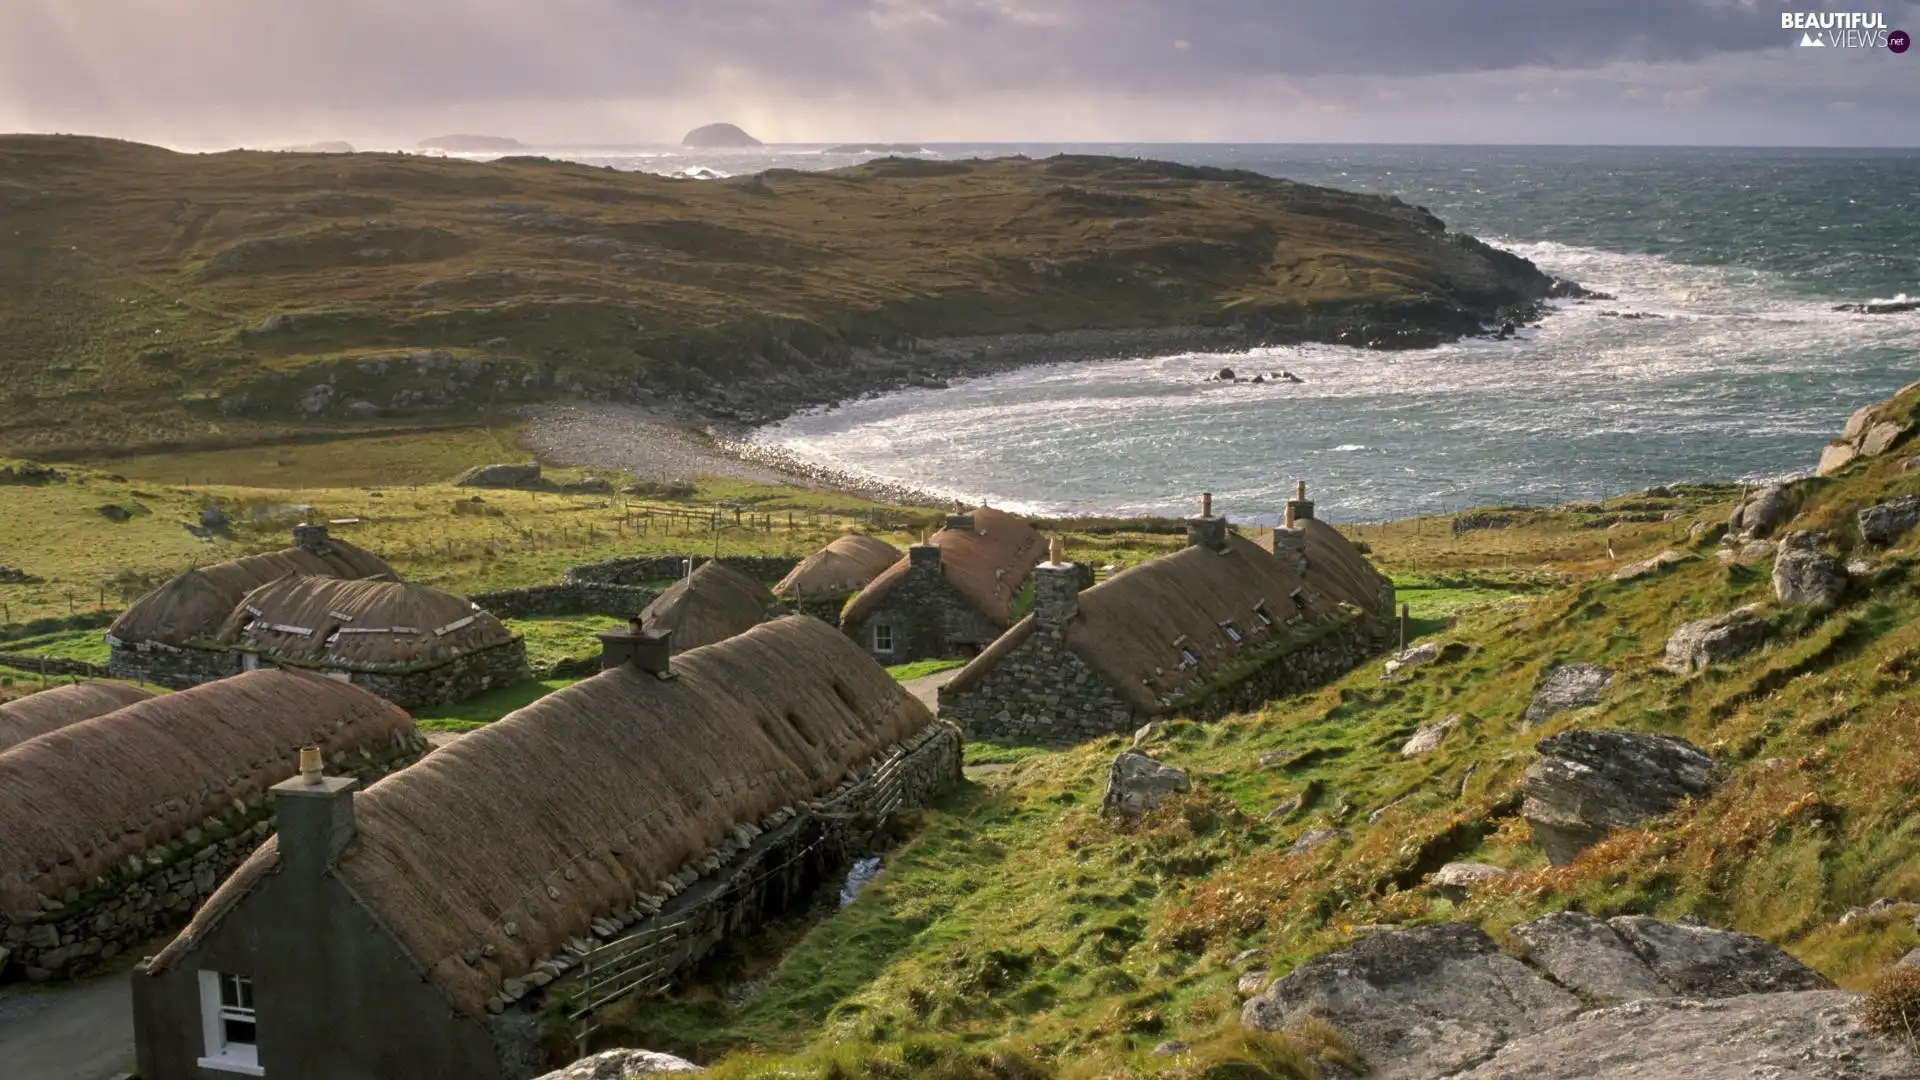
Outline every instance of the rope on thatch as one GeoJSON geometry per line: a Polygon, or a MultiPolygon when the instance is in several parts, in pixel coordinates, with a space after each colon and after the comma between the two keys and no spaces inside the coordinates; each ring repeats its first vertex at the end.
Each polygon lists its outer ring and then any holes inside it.
{"type": "Polygon", "coordinates": [[[761,583],[719,562],[708,562],[661,594],[640,613],[645,633],[672,633],[672,651],[678,653],[725,640],[765,621],[770,613],[778,608],[778,601],[761,583]]]}
{"type": "Polygon", "coordinates": [[[346,580],[317,577],[288,577],[254,589],[219,629],[216,640],[221,647],[250,651],[277,662],[350,670],[413,670],[438,666],[464,655],[511,643],[517,636],[492,615],[476,610],[470,601],[424,585],[388,581],[346,580]]]}
{"type": "Polygon", "coordinates": [[[412,734],[413,721],[402,709],[348,683],[303,673],[262,670],[145,700],[31,739],[0,754],[0,884],[0,910],[17,920],[39,914],[41,897],[60,897],[68,888],[85,888],[129,856],[139,855],[243,801],[259,799],[267,788],[295,774],[299,747],[318,744],[326,753],[388,744],[398,733],[412,734]]]}
{"type": "MultiPolygon", "coordinates": [[[[674,659],[674,678],[663,679],[625,665],[558,691],[382,780],[355,798],[358,836],[336,863],[335,873],[457,1007],[476,1016],[505,977],[520,975],[576,937],[589,935],[595,918],[619,910],[748,823],[835,789],[856,765],[934,723],[933,716],[848,638],[816,619],[792,615],[674,659]]],[[[278,860],[270,844],[216,894],[186,933],[157,957],[151,970],[161,970],[191,948],[278,860]]]]}
{"type": "MultiPolygon", "coordinates": [[[[946,581],[969,604],[997,626],[1005,629],[1011,622],[1014,595],[1025,582],[1032,568],[1047,557],[1045,539],[1021,518],[991,508],[981,507],[968,511],[975,523],[973,529],[941,529],[926,540],[941,550],[941,571],[946,581]]],[[[857,625],[878,609],[905,578],[911,561],[903,557],[867,585],[847,606],[842,615],[843,625],[857,625]]]]}
{"type": "Polygon", "coordinates": [[[771,590],[776,597],[796,599],[849,594],[863,588],[902,557],[903,553],[888,543],[875,537],[853,534],[838,538],[800,563],[771,590]]]}
{"type": "Polygon", "coordinates": [[[354,580],[380,578],[398,580],[391,566],[373,554],[347,542],[334,540],[325,556],[295,546],[276,552],[247,556],[183,572],[134,602],[109,628],[110,637],[126,644],[150,642],[177,647],[213,636],[250,592],[272,581],[289,576],[311,576],[354,580]]]}
{"type": "Polygon", "coordinates": [[[0,704],[0,753],[36,737],[152,697],[151,692],[127,684],[104,682],[81,682],[32,693],[25,697],[0,704]]]}

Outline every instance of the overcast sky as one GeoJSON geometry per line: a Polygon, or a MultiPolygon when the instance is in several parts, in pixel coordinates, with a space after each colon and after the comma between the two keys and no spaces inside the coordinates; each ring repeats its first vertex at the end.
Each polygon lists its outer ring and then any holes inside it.
{"type": "Polygon", "coordinates": [[[87,131],[198,149],[344,138],[364,147],[410,147],[421,138],[458,131],[508,135],[539,146],[675,141],[692,125],[733,121],[766,141],[1329,141],[1920,145],[1920,51],[1799,47],[1800,33],[1781,29],[1780,12],[1852,9],[1884,13],[1888,27],[1920,32],[1920,4],[1762,0],[0,0],[0,131],[87,131]]]}

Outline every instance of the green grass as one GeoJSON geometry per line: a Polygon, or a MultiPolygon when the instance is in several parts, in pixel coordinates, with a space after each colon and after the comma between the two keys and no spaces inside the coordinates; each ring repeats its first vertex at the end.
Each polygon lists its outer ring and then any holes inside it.
{"type": "Polygon", "coordinates": [[[508,687],[496,688],[466,701],[420,708],[411,711],[420,730],[462,732],[474,730],[496,721],[554,691],[578,681],[574,679],[552,679],[548,680],[528,680],[508,687]]]}
{"type": "Polygon", "coordinates": [[[960,659],[948,659],[944,660],[925,660],[899,665],[889,666],[886,670],[895,680],[904,682],[963,667],[968,662],[960,659]]]}
{"type": "Polygon", "coordinates": [[[601,643],[596,635],[625,626],[625,620],[602,616],[570,616],[515,619],[503,619],[504,625],[524,636],[530,668],[536,671],[547,671],[555,662],[565,659],[593,659],[601,654],[601,643]]]}
{"type": "Polygon", "coordinates": [[[0,651],[11,653],[79,661],[105,666],[109,657],[109,650],[103,630],[79,630],[21,639],[0,644],[0,651]]]}

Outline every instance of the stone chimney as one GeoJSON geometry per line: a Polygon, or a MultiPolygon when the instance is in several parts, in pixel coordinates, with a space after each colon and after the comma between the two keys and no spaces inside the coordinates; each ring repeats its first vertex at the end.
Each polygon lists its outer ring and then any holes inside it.
{"type": "Polygon", "coordinates": [[[327,556],[332,550],[327,526],[323,524],[305,523],[293,527],[294,546],[317,556],[327,556]]]}
{"type": "Polygon", "coordinates": [[[1314,504],[1305,498],[1305,481],[1297,481],[1296,496],[1285,504],[1283,523],[1273,532],[1273,552],[1290,571],[1304,579],[1309,569],[1306,547],[1306,534],[1302,523],[1313,518],[1314,504]]]}
{"type": "Polygon", "coordinates": [[[329,777],[322,774],[319,747],[309,747],[301,750],[302,773],[270,788],[276,820],[277,842],[284,871],[298,879],[318,879],[356,834],[353,795],[359,781],[350,777],[329,777]]]}
{"type": "Polygon", "coordinates": [[[1082,568],[1063,559],[1058,537],[1052,539],[1049,562],[1037,566],[1030,572],[1035,591],[1033,612],[1036,627],[1042,629],[1061,629],[1077,615],[1077,597],[1083,582],[1082,568]]]}
{"type": "Polygon", "coordinates": [[[1290,528],[1295,527],[1298,522],[1314,519],[1314,503],[1306,498],[1306,486],[1304,481],[1296,481],[1296,494],[1294,499],[1288,501],[1285,506],[1284,524],[1290,528]]]}
{"type": "Polygon", "coordinates": [[[1207,547],[1217,551],[1224,550],[1227,545],[1227,520],[1223,517],[1217,517],[1213,515],[1211,493],[1203,493],[1200,516],[1186,519],[1188,547],[1207,547]]]}
{"type": "Polygon", "coordinates": [[[941,549],[935,545],[925,542],[910,546],[908,550],[909,572],[931,570],[938,572],[941,565],[941,549]]]}
{"type": "Polygon", "coordinates": [[[602,642],[603,648],[600,667],[603,671],[631,664],[641,671],[661,677],[671,677],[671,631],[648,632],[643,629],[640,618],[636,616],[630,619],[626,628],[597,635],[602,642]]]}
{"type": "Polygon", "coordinates": [[[975,521],[974,516],[970,514],[951,514],[946,516],[944,528],[951,531],[971,532],[975,531],[975,521]]]}

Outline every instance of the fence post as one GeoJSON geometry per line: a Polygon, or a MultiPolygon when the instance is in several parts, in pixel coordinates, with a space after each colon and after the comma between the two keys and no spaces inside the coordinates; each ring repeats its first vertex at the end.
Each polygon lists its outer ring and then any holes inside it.
{"type": "Polygon", "coordinates": [[[1402,602],[1400,611],[1399,626],[1399,652],[1404,655],[1406,651],[1409,633],[1410,613],[1410,605],[1402,602]]]}

